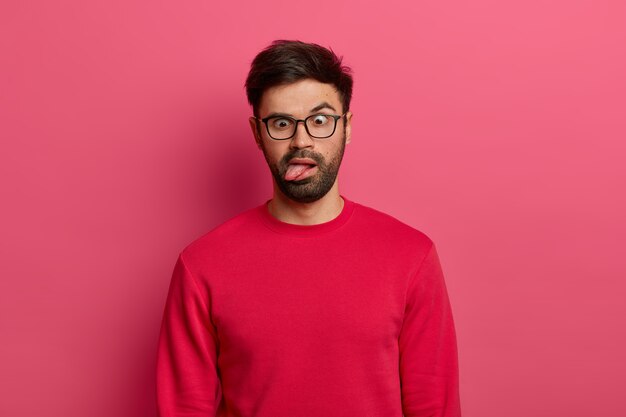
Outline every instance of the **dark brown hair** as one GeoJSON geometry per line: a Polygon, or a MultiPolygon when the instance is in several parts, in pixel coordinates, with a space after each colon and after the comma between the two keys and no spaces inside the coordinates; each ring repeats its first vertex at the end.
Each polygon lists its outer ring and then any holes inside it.
{"type": "Polygon", "coordinates": [[[350,68],[342,64],[342,57],[338,57],[332,50],[313,43],[305,43],[300,41],[276,40],[254,57],[245,85],[248,101],[252,105],[254,114],[258,118],[258,109],[263,94],[267,89],[279,85],[288,84],[308,78],[314,79],[320,82],[334,85],[339,95],[343,108],[343,112],[348,112],[352,93],[353,81],[350,68]]]}

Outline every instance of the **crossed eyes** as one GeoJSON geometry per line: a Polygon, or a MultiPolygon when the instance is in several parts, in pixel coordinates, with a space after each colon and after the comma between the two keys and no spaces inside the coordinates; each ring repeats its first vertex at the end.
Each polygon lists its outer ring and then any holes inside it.
{"type": "MultiPolygon", "coordinates": [[[[280,129],[286,129],[291,127],[300,120],[291,117],[285,116],[275,116],[268,119],[273,128],[280,129]]],[[[333,119],[329,115],[321,114],[310,115],[305,120],[301,120],[310,125],[310,120],[314,126],[323,126],[329,123],[333,119]]]]}

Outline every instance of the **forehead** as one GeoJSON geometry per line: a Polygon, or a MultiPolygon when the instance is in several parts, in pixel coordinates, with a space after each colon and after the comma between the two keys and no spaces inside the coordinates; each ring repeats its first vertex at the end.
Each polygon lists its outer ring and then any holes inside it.
{"type": "Polygon", "coordinates": [[[322,103],[325,102],[333,106],[338,113],[342,108],[340,97],[335,87],[331,84],[324,83],[311,79],[304,79],[293,83],[275,86],[268,89],[264,92],[260,102],[259,111],[261,117],[270,113],[283,113],[295,115],[302,115],[309,114],[312,109],[322,103]]]}

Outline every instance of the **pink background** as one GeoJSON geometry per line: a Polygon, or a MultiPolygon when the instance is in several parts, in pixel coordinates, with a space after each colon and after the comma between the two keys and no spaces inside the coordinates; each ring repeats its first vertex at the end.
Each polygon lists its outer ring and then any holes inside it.
{"type": "Polygon", "coordinates": [[[454,311],[460,348],[461,400],[465,417],[616,417],[626,415],[625,247],[626,175],[626,3],[620,0],[386,1],[367,6],[361,1],[328,2],[88,1],[4,1],[0,7],[0,180],[2,200],[0,222],[0,416],[155,416],[154,369],[157,336],[169,280],[177,254],[187,243],[230,217],[271,197],[270,175],[248,129],[244,82],[252,56],[275,38],[295,38],[332,47],[355,71],[353,134],[341,171],[341,192],[360,203],[380,209],[427,233],[438,246],[454,311]]]}

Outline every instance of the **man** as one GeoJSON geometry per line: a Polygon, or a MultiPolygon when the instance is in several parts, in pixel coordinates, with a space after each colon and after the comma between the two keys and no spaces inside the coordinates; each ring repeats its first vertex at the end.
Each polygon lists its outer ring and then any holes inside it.
{"type": "Polygon", "coordinates": [[[337,176],[346,143],[350,143],[352,114],[349,110],[352,87],[350,71],[332,51],[317,45],[293,41],[276,41],[254,58],[245,86],[254,115],[248,120],[258,148],[262,150],[273,177],[273,198],[234,217],[183,248],[174,268],[161,329],[157,369],[158,409],[161,417],[366,417],[460,417],[457,348],[451,309],[436,249],[427,235],[383,213],[352,201],[339,192],[337,176]]]}

